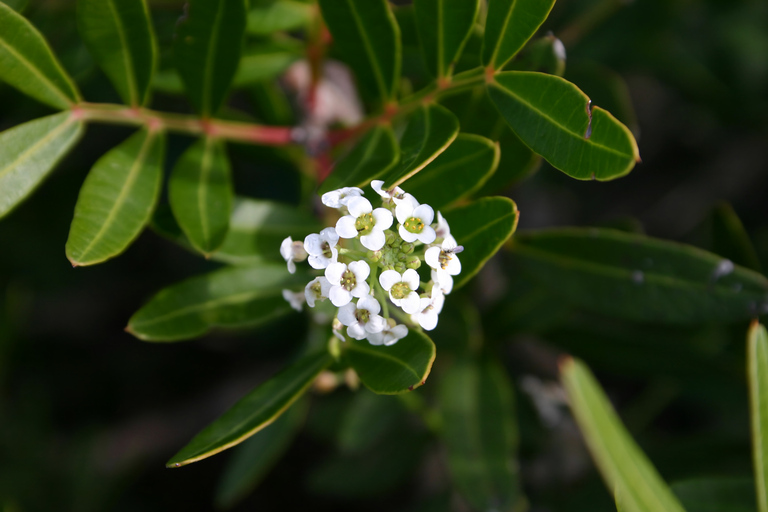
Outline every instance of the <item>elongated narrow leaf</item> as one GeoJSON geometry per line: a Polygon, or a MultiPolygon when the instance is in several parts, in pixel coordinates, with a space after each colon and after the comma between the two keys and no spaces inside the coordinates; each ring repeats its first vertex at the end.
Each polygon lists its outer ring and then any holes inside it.
{"type": "Polygon", "coordinates": [[[223,143],[214,139],[206,138],[195,143],[180,157],[174,168],[169,181],[169,201],[175,217],[187,238],[196,249],[207,255],[217,249],[224,241],[228,231],[233,199],[230,166],[223,143]]]}
{"type": "Polygon", "coordinates": [[[401,152],[401,157],[399,165],[386,174],[384,178],[385,183],[384,187],[389,188],[399,185],[429,164],[449,146],[458,135],[459,127],[458,121],[454,115],[442,106],[432,104],[418,108],[410,117],[405,131],[400,142],[401,152]]]}
{"type": "Polygon", "coordinates": [[[753,461],[755,469],[755,480],[758,508],[759,512],[768,512],[768,333],[763,325],[754,320],[748,333],[748,368],[751,414],[753,457],[753,461]]]}
{"type": "Polygon", "coordinates": [[[520,138],[532,149],[541,155],[553,166],[576,179],[610,180],[628,174],[640,158],[635,140],[629,129],[600,107],[592,107],[589,98],[574,85],[564,79],[551,75],[533,72],[510,71],[496,75],[495,82],[489,85],[489,94],[504,118],[520,138]]]}
{"type": "Polygon", "coordinates": [[[378,125],[372,129],[357,143],[355,147],[336,164],[332,172],[323,183],[319,190],[320,194],[343,187],[361,187],[385,173],[397,163],[399,155],[398,147],[390,125],[378,125]]]}
{"type": "Polygon", "coordinates": [[[242,57],[236,74],[233,81],[233,87],[241,87],[277,78],[293,63],[301,58],[303,48],[299,46],[277,45],[262,45],[247,50],[242,57]]]}
{"type": "Polygon", "coordinates": [[[499,147],[488,139],[477,135],[460,134],[451,145],[423,170],[408,180],[407,191],[415,196],[420,202],[428,204],[435,209],[439,209],[472,194],[483,185],[494,172],[499,162],[499,147]]]}
{"type": "Polygon", "coordinates": [[[460,53],[470,34],[479,10],[479,0],[415,0],[414,5],[421,48],[428,69],[433,76],[444,77],[448,75],[453,64],[458,58],[460,53]]]}
{"type": "Polygon", "coordinates": [[[751,478],[742,478],[720,477],[718,478],[699,478],[677,482],[671,485],[672,490],[685,508],[686,512],[756,512],[754,492],[754,484],[751,478]]]}
{"type": "Polygon", "coordinates": [[[89,50],[111,81],[126,104],[136,107],[145,102],[155,64],[155,40],[146,0],[78,0],[77,9],[79,31],[89,50]]]}
{"type": "Polygon", "coordinates": [[[160,192],[165,143],[165,133],[141,130],[99,159],[89,173],[80,191],[66,246],[67,257],[74,266],[84,266],[102,262],[122,253],[141,232],[151,216],[160,192]]]}
{"type": "Polygon", "coordinates": [[[291,0],[258,0],[252,2],[247,19],[247,32],[252,35],[263,36],[279,31],[295,30],[309,23],[312,18],[312,4],[291,0]]]}
{"type": "Polygon", "coordinates": [[[646,322],[681,324],[746,320],[768,309],[768,280],[761,275],[738,266],[723,258],[690,246],[607,229],[564,228],[522,233],[515,237],[512,247],[514,260],[526,274],[538,280],[554,293],[579,306],[612,316],[646,322]]]}
{"type": "Polygon", "coordinates": [[[500,159],[496,170],[476,193],[477,197],[504,192],[509,187],[530,177],[540,168],[542,159],[520,140],[518,136],[506,126],[498,140],[500,151],[500,159]]]}
{"type": "Polygon", "coordinates": [[[474,510],[517,510],[516,506],[524,500],[521,492],[516,459],[518,443],[518,436],[514,414],[514,402],[511,384],[504,371],[496,362],[464,360],[456,363],[443,376],[439,387],[440,407],[443,418],[443,440],[447,449],[449,467],[455,485],[474,510]]]}
{"type": "Polygon", "coordinates": [[[306,415],[307,405],[306,400],[299,400],[281,415],[271,424],[233,449],[232,457],[222,475],[217,488],[215,499],[216,505],[221,508],[230,508],[245,497],[256,488],[266,474],[288,448],[295,436],[306,415]]]}
{"type": "Polygon", "coordinates": [[[83,124],[72,117],[69,112],[63,112],[22,124],[0,133],[0,219],[31,194],[64,155],[76,144],[83,132],[83,124]]]}
{"type": "Polygon", "coordinates": [[[535,33],[549,15],[556,0],[490,0],[489,4],[482,51],[483,64],[497,70],[503,68],[506,63],[515,56],[518,52],[535,33]]]}
{"type": "Polygon", "coordinates": [[[715,253],[730,259],[735,263],[759,272],[761,268],[760,262],[754,247],[747,232],[738,216],[730,204],[724,202],[717,205],[711,213],[711,250],[715,253]]]}
{"type": "Polygon", "coordinates": [[[215,327],[235,328],[249,327],[265,323],[291,311],[290,305],[282,298],[282,289],[303,286],[310,279],[300,273],[290,275],[284,264],[262,264],[245,267],[230,267],[189,279],[160,291],[130,319],[127,330],[135,336],[145,341],[175,341],[199,337],[215,327]]]}
{"type": "Polygon", "coordinates": [[[187,15],[178,23],[174,46],[174,59],[176,67],[185,85],[189,98],[203,117],[208,117],[215,113],[225,98],[237,70],[242,47],[242,43],[245,27],[246,13],[244,0],[190,0],[187,4],[187,15]]]}
{"type": "Polygon", "coordinates": [[[436,348],[431,339],[424,334],[411,329],[408,335],[391,346],[373,346],[366,340],[348,340],[344,346],[344,355],[351,366],[357,373],[364,385],[377,394],[397,394],[409,391],[424,384],[429,374],[436,355],[436,348]]]}
{"type": "Polygon", "coordinates": [[[199,433],[192,441],[168,461],[167,467],[177,467],[189,464],[211,456],[240,443],[269,425],[274,421],[294,402],[301,396],[321,371],[331,364],[333,358],[326,352],[318,352],[304,357],[256,388],[238,402],[218,419],[199,433]]]}
{"type": "Polygon", "coordinates": [[[0,79],[39,101],[58,109],[66,109],[80,100],[79,92],[52,52],[50,48],[42,36],[27,20],[4,3],[0,2],[0,75],[0,79]]]}
{"type": "Polygon", "coordinates": [[[622,424],[599,385],[589,370],[581,361],[569,358],[561,364],[561,378],[569,398],[569,404],[594,460],[602,475],[610,492],[617,496],[617,500],[627,512],[684,512],[683,508],[642,451],[636,444],[622,424]]]}
{"type": "Polygon", "coordinates": [[[503,197],[492,197],[480,199],[468,205],[451,210],[444,215],[451,228],[451,234],[464,249],[459,256],[462,266],[461,273],[454,278],[454,287],[460,287],[467,283],[500,248],[514,232],[517,226],[519,215],[516,204],[510,199],[503,197]]]}
{"type": "Polygon", "coordinates": [[[386,102],[394,97],[400,79],[401,57],[400,31],[396,21],[386,0],[319,0],[322,15],[333,37],[334,44],[357,75],[359,81],[371,94],[386,102]]]}

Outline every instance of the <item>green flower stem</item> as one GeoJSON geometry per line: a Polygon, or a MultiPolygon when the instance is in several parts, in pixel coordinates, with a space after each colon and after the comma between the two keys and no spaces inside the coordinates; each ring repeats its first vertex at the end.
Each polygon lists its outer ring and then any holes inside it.
{"type": "Polygon", "coordinates": [[[382,308],[383,317],[389,320],[390,316],[389,313],[388,300],[387,302],[388,295],[383,289],[378,280],[379,279],[373,280],[373,288],[375,289],[375,293],[378,297],[382,308]]]}

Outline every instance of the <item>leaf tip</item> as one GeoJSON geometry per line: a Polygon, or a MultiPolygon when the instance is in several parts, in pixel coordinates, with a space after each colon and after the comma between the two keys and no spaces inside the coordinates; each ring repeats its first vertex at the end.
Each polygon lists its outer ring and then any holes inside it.
{"type": "Polygon", "coordinates": [[[185,465],[180,462],[169,461],[165,466],[167,468],[172,468],[170,469],[176,468],[183,467],[181,466],[185,465]]]}

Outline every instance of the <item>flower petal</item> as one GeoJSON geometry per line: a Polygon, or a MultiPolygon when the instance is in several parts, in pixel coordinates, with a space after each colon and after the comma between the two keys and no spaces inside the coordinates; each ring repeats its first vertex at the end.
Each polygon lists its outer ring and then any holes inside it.
{"type": "Polygon", "coordinates": [[[388,192],[383,190],[382,187],[385,181],[381,180],[372,180],[370,184],[371,188],[379,195],[383,198],[388,198],[389,196],[388,192]]]}
{"type": "Polygon", "coordinates": [[[406,194],[403,199],[394,199],[397,205],[395,209],[395,215],[397,219],[401,224],[411,217],[413,212],[415,208],[419,206],[418,202],[410,194],[406,194]]]}
{"type": "Polygon", "coordinates": [[[352,289],[350,293],[354,297],[362,298],[370,293],[370,288],[366,281],[358,281],[356,286],[352,289]]]}
{"type": "Polygon", "coordinates": [[[371,315],[369,319],[364,326],[366,332],[370,333],[374,333],[381,332],[385,328],[386,324],[386,320],[382,316],[378,315],[371,315]]]}
{"type": "Polygon", "coordinates": [[[351,216],[355,219],[361,215],[372,212],[372,207],[370,202],[366,198],[362,197],[353,197],[347,202],[347,207],[351,216]]]}
{"type": "Polygon", "coordinates": [[[366,336],[368,340],[371,345],[381,345],[385,343],[385,336],[382,332],[378,332],[376,333],[370,333],[366,336]]]}
{"type": "Polygon", "coordinates": [[[408,285],[411,290],[415,291],[419,288],[420,279],[417,271],[413,269],[407,269],[402,275],[402,281],[408,285]]]}
{"type": "Polygon", "coordinates": [[[367,235],[361,235],[360,240],[361,244],[366,248],[372,251],[376,251],[382,249],[382,248],[386,242],[386,237],[382,229],[375,228],[367,235]]]}
{"type": "Polygon", "coordinates": [[[405,313],[410,314],[417,313],[420,309],[421,299],[416,292],[411,292],[408,296],[400,301],[400,306],[405,313]]]}
{"type": "Polygon", "coordinates": [[[347,270],[347,266],[344,263],[336,262],[328,265],[328,266],[325,270],[325,276],[332,285],[339,285],[343,273],[347,270]]]}
{"type": "Polygon", "coordinates": [[[420,234],[419,232],[417,239],[425,244],[429,244],[433,242],[436,238],[436,234],[434,229],[430,226],[425,226],[420,234]]]}
{"type": "Polygon", "coordinates": [[[431,278],[435,283],[442,291],[446,295],[451,293],[453,286],[453,277],[441,269],[436,271],[434,269],[431,273],[431,278]]]}
{"type": "Polygon", "coordinates": [[[444,270],[451,275],[456,275],[460,274],[461,270],[461,264],[459,258],[455,254],[449,253],[449,258],[446,266],[444,270]]]}
{"type": "Polygon", "coordinates": [[[354,273],[358,284],[362,281],[366,280],[370,274],[370,268],[368,264],[364,261],[354,261],[348,264],[348,269],[354,273]]]}
{"type": "Polygon", "coordinates": [[[329,293],[329,298],[334,306],[341,307],[351,302],[352,294],[341,286],[332,286],[332,287],[329,293]]]}
{"type": "Polygon", "coordinates": [[[347,335],[355,339],[360,340],[364,339],[366,336],[366,332],[363,326],[359,322],[355,322],[348,327],[347,331],[347,335]]]}
{"type": "Polygon", "coordinates": [[[390,228],[393,222],[393,217],[392,212],[384,208],[376,208],[372,213],[375,220],[375,228],[383,230],[390,228]]]}
{"type": "Polygon", "coordinates": [[[372,296],[368,295],[360,298],[357,304],[357,308],[366,310],[373,315],[377,315],[381,311],[381,307],[378,301],[372,296]]]}
{"type": "Polygon", "coordinates": [[[337,314],[337,317],[342,324],[346,326],[349,326],[357,322],[355,314],[357,307],[354,303],[350,302],[340,307],[337,314]]]}
{"type": "Polygon", "coordinates": [[[433,330],[436,326],[438,322],[438,315],[436,311],[431,309],[423,313],[417,315],[417,320],[419,324],[423,329],[428,330],[433,330]]]}
{"type": "Polygon", "coordinates": [[[429,248],[425,252],[424,257],[425,261],[428,265],[434,269],[440,269],[441,267],[439,260],[439,257],[442,250],[439,246],[434,246],[429,248]]]}
{"type": "Polygon", "coordinates": [[[398,225],[398,232],[403,240],[408,243],[412,243],[419,239],[419,236],[406,230],[402,225],[398,225]]]}
{"type": "Polygon", "coordinates": [[[434,211],[432,207],[426,204],[422,204],[415,208],[413,212],[413,216],[420,219],[427,225],[431,224],[434,218],[434,211]]]}
{"type": "Polygon", "coordinates": [[[328,242],[331,247],[334,247],[338,242],[339,236],[335,228],[328,227],[319,232],[321,233],[318,235],[324,240],[328,242]]]}
{"type": "Polygon", "coordinates": [[[347,215],[339,219],[336,224],[335,230],[340,237],[344,238],[349,239],[357,237],[358,232],[355,226],[356,220],[354,217],[347,215]]]}
{"type": "Polygon", "coordinates": [[[398,272],[394,270],[384,270],[379,277],[379,281],[384,290],[389,291],[392,287],[395,284],[402,281],[402,275],[398,272]]]}
{"type": "Polygon", "coordinates": [[[407,326],[403,324],[398,324],[389,330],[390,335],[395,338],[391,340],[384,343],[387,345],[391,345],[395,343],[399,340],[407,336],[409,331],[407,326]]]}
{"type": "Polygon", "coordinates": [[[280,248],[280,253],[283,258],[287,261],[292,259],[293,253],[292,247],[293,241],[291,237],[289,236],[282,241],[280,248]]]}

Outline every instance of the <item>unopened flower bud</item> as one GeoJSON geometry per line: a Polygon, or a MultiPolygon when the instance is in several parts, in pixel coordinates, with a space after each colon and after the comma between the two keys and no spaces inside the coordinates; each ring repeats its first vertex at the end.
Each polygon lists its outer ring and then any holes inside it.
{"type": "Polygon", "coordinates": [[[395,263],[393,269],[400,273],[401,273],[405,272],[406,268],[407,268],[405,263],[401,262],[396,262],[398,263],[395,263]]]}
{"type": "Polygon", "coordinates": [[[401,252],[408,254],[412,253],[414,250],[414,244],[412,243],[402,243],[400,247],[401,252]]]}
{"type": "Polygon", "coordinates": [[[369,260],[373,262],[378,262],[381,258],[383,253],[379,250],[375,251],[368,251],[367,256],[369,260]]]}
{"type": "Polygon", "coordinates": [[[406,263],[407,267],[407,268],[416,269],[418,269],[421,265],[421,261],[418,257],[414,257],[406,263]]]}
{"type": "Polygon", "coordinates": [[[395,233],[389,230],[385,230],[386,240],[386,245],[391,245],[395,242],[396,237],[395,233]]]}
{"type": "Polygon", "coordinates": [[[408,255],[401,252],[397,254],[397,260],[403,262],[404,262],[408,259],[408,255]]]}

